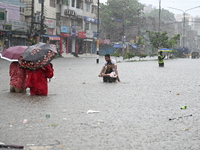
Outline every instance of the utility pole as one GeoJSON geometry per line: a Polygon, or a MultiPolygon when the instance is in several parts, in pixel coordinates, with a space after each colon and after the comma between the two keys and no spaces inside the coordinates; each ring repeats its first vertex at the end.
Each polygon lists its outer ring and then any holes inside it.
{"type": "Polygon", "coordinates": [[[99,25],[100,23],[99,18],[100,20],[99,11],[99,7],[100,5],[99,0],[98,1],[98,9],[97,16],[98,14],[97,18],[98,16],[97,27],[97,38],[96,45],[97,57],[96,62],[98,65],[99,61],[99,25]]]}
{"type": "Polygon", "coordinates": [[[125,47],[124,49],[125,45],[125,39],[126,41],[125,32],[125,12],[126,2],[124,2],[123,13],[123,23],[122,21],[123,25],[122,23],[123,30],[122,35],[122,56],[124,56],[125,47]]]}
{"type": "Polygon", "coordinates": [[[41,9],[41,22],[40,35],[41,41],[42,39],[41,35],[45,33],[43,33],[44,29],[44,1],[46,0],[42,0],[41,9]]]}
{"type": "Polygon", "coordinates": [[[30,36],[34,35],[33,34],[34,20],[34,0],[32,0],[31,9],[31,23],[30,32],[30,36]]]}
{"type": "Polygon", "coordinates": [[[161,0],[159,0],[159,27],[158,31],[160,32],[160,28],[161,16],[161,0]]]}

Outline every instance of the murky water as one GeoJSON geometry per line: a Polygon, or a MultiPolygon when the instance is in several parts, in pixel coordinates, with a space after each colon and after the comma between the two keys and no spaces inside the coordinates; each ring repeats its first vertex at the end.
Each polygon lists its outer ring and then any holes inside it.
{"type": "Polygon", "coordinates": [[[165,68],[159,68],[156,61],[132,62],[124,62],[118,63],[118,67],[121,83],[102,83],[102,78],[97,77],[103,64],[103,56],[100,60],[100,64],[96,64],[96,57],[79,58],[61,58],[53,60],[55,72],[55,76],[49,84],[49,95],[45,97],[37,96],[30,96],[28,89],[26,94],[9,93],[9,78],[8,74],[9,62],[0,59],[0,100],[1,104],[0,115],[0,142],[8,144],[23,145],[27,149],[34,149],[35,146],[37,150],[43,146],[47,146],[42,149],[66,150],[146,150],[200,150],[200,136],[199,132],[200,128],[199,114],[200,102],[199,98],[200,90],[200,76],[199,59],[185,59],[165,60],[165,68]],[[87,114],[87,110],[93,110],[100,111],[99,113],[87,114]],[[186,104],[187,109],[183,110],[179,109],[186,104]],[[183,117],[169,121],[169,118],[177,118],[183,117]],[[24,119],[27,119],[28,123],[23,123],[24,119]],[[45,118],[48,113],[51,118],[45,118]]]}

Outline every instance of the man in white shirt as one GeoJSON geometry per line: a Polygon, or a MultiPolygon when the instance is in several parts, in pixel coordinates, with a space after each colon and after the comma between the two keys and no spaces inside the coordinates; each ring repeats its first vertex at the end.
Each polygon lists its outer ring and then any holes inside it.
{"type": "Polygon", "coordinates": [[[117,77],[118,75],[117,64],[115,60],[114,59],[110,59],[110,55],[108,54],[106,54],[105,57],[105,61],[103,66],[100,72],[99,77],[100,77],[104,76],[101,74],[104,72],[105,68],[106,67],[108,63],[110,63],[114,65],[113,70],[115,73],[117,77]]]}

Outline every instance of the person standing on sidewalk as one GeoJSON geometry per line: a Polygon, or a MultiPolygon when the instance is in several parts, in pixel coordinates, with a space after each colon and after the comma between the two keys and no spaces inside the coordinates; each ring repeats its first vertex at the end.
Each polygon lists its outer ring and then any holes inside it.
{"type": "Polygon", "coordinates": [[[165,56],[162,55],[162,51],[160,51],[158,57],[158,61],[159,67],[164,67],[164,60],[165,56]]]}

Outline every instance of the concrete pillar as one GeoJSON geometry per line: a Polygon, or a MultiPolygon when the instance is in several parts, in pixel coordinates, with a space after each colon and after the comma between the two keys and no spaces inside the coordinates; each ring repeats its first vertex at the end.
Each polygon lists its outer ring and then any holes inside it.
{"type": "Polygon", "coordinates": [[[72,52],[75,52],[75,45],[76,41],[75,43],[76,39],[72,39],[72,52]]]}

